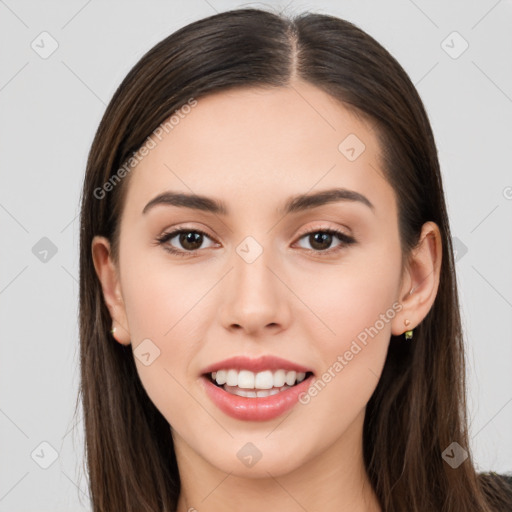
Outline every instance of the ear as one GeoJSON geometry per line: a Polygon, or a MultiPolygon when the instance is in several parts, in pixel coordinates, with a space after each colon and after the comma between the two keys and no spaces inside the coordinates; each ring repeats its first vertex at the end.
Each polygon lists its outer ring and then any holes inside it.
{"type": "Polygon", "coordinates": [[[430,311],[436,297],[439,284],[442,255],[442,241],[438,225],[429,221],[423,225],[418,244],[413,250],[404,273],[399,299],[403,308],[393,320],[392,325],[392,334],[397,336],[418,326],[430,311]],[[405,320],[410,320],[409,326],[405,324],[405,320]]]}
{"type": "Polygon", "coordinates": [[[113,261],[111,255],[111,249],[109,240],[105,237],[99,236],[93,238],[91,249],[96,273],[101,283],[104,299],[113,321],[112,327],[116,329],[112,335],[119,343],[126,345],[130,345],[130,338],[124,302],[122,296],[118,273],[118,270],[113,261]]]}

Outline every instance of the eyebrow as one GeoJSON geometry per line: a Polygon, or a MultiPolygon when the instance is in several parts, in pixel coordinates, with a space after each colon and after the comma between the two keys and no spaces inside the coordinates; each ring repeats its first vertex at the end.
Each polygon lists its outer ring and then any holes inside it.
{"type": "MultiPolygon", "coordinates": [[[[365,205],[374,211],[375,207],[367,197],[355,191],[342,188],[336,188],[307,194],[300,194],[289,198],[285,203],[283,208],[279,209],[279,213],[284,214],[299,212],[318,207],[327,204],[340,201],[358,202],[365,205]]],[[[216,199],[200,195],[167,191],[160,194],[147,203],[141,214],[146,214],[149,210],[158,205],[164,205],[194,209],[208,212],[220,215],[228,215],[229,211],[225,203],[216,199]]]]}

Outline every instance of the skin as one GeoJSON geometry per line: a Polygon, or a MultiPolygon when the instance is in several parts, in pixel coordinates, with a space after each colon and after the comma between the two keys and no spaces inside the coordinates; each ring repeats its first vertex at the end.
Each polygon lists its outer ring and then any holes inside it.
{"type": "MultiPolygon", "coordinates": [[[[442,240],[437,225],[431,222],[424,224],[419,243],[408,263],[402,269],[396,199],[391,185],[381,176],[378,143],[371,126],[349,112],[342,104],[312,85],[297,81],[290,87],[268,89],[248,88],[221,92],[199,99],[196,107],[133,169],[121,221],[119,265],[111,259],[109,240],[97,236],[91,245],[96,269],[115,328],[116,341],[135,348],[148,337],[161,352],[149,367],[134,358],[140,378],[152,401],[170,423],[182,484],[178,511],[260,511],[265,505],[280,511],[380,511],[363,467],[362,432],[365,409],[381,375],[391,334],[398,335],[418,325],[430,310],[438,290],[442,240]],[[402,307],[351,361],[306,405],[299,404],[277,419],[261,422],[240,421],[224,414],[207,398],[198,379],[202,369],[212,363],[236,355],[256,356],[272,354],[312,368],[317,377],[322,375],[366,328],[372,326],[395,303],[402,307]],[[374,204],[375,211],[356,201],[336,201],[304,212],[281,215],[277,211],[291,195],[328,189],[341,186],[363,194],[374,204]],[[224,201],[230,211],[227,216],[161,204],[142,215],[143,206],[165,190],[205,195],[224,201]],[[207,232],[196,256],[172,256],[154,239],[178,226],[207,232]],[[336,252],[341,242],[335,237],[319,247],[307,232],[333,227],[353,236],[357,242],[336,252]],[[355,134],[367,147],[357,159],[351,162],[337,148],[349,134],[355,134]],[[246,236],[252,236],[264,251],[253,263],[247,263],[235,250],[246,236]],[[246,467],[236,454],[249,441],[263,454],[254,466],[246,467]]],[[[166,243],[185,252],[188,247],[176,237],[166,243]]]]}

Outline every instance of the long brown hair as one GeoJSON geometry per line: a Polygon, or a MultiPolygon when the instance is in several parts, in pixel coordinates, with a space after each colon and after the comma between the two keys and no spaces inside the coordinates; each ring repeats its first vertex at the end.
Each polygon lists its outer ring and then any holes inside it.
{"type": "Polygon", "coordinates": [[[139,380],[130,346],[122,346],[109,335],[111,320],[94,267],[90,245],[95,234],[110,238],[115,262],[118,258],[119,223],[130,172],[106,192],[104,186],[162,122],[187,102],[213,92],[243,86],[281,87],[296,78],[308,81],[342,102],[347,108],[370,121],[379,140],[382,153],[382,171],[398,197],[399,227],[404,261],[418,241],[422,225],[431,220],[440,227],[443,249],[440,282],[435,302],[425,319],[415,330],[412,344],[392,335],[383,374],[367,406],[363,432],[364,462],[372,485],[384,511],[496,511],[507,505],[512,510],[512,498],[497,475],[477,475],[472,461],[467,430],[463,344],[451,238],[435,142],[422,101],[403,68],[377,41],[353,24],[333,16],[307,13],[291,18],[258,9],[239,9],[218,14],[189,24],[164,39],[144,55],[123,80],[105,111],[89,154],[82,195],[80,246],[80,331],[81,397],[85,426],[85,449],[91,497],[95,512],[140,512],[175,511],[181,487],[169,424],[152,403],[139,380]],[[469,455],[458,468],[453,468],[441,457],[444,450],[456,441],[469,455]]]}

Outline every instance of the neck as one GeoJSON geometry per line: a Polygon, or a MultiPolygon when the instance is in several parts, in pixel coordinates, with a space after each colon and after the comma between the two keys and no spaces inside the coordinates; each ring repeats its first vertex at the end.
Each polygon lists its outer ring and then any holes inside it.
{"type": "Polygon", "coordinates": [[[256,478],[249,478],[222,471],[210,464],[190,448],[175,431],[174,434],[176,455],[180,474],[181,488],[177,512],[233,512],[241,510],[245,512],[259,512],[265,508],[282,512],[295,512],[299,510],[321,510],[325,512],[382,512],[364,468],[362,449],[362,428],[364,417],[364,409],[361,414],[336,442],[303,465],[286,474],[273,475],[271,468],[267,471],[268,477],[256,478]]]}

